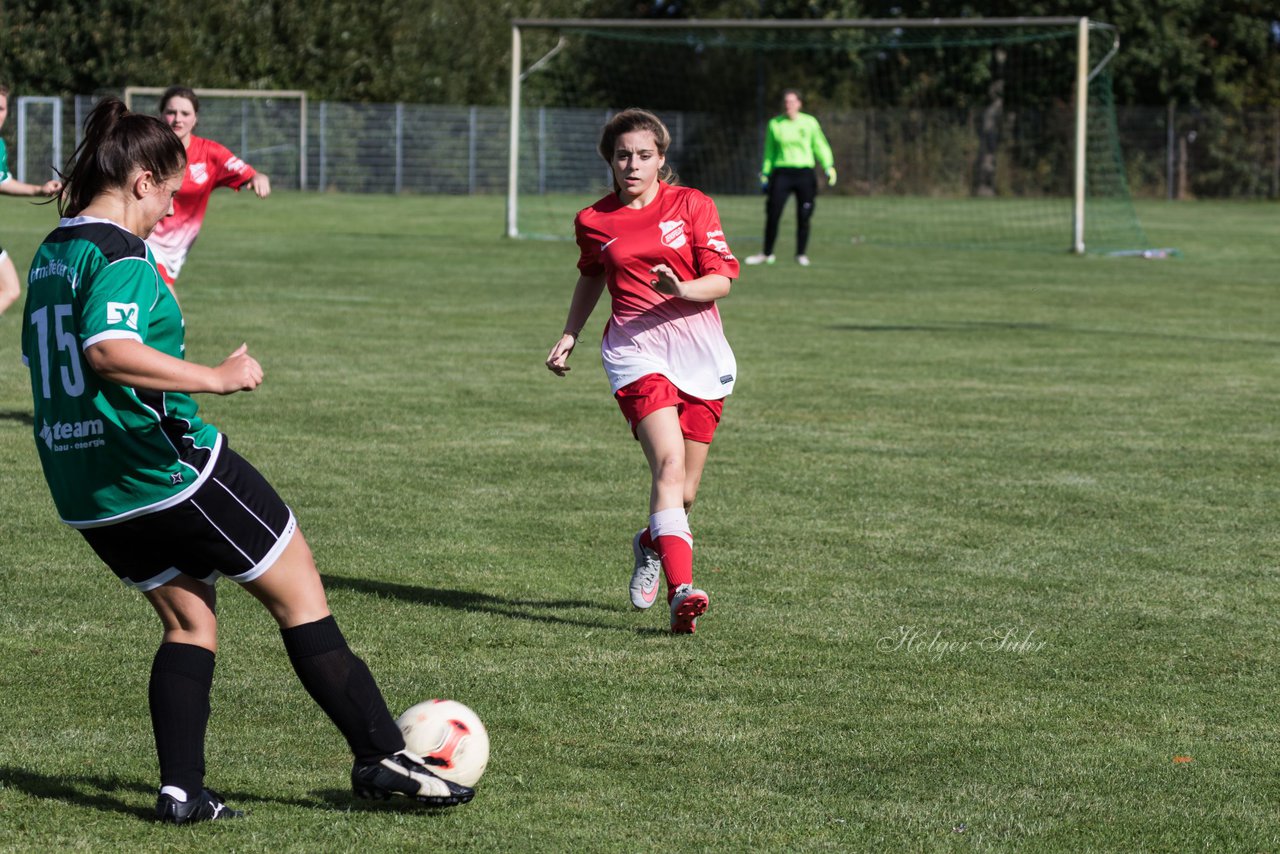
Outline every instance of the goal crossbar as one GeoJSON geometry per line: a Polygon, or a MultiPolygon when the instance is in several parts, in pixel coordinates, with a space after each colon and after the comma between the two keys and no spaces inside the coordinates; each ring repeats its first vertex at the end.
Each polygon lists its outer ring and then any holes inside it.
{"type": "Polygon", "coordinates": [[[1042,17],[897,19],[781,19],[771,20],[749,19],[683,19],[675,20],[613,19],[512,19],[512,26],[526,28],[692,29],[715,29],[719,28],[776,30],[781,29],[832,29],[853,28],[874,29],[960,27],[1008,27],[1013,26],[1074,25],[1081,19],[1077,16],[1046,16],[1042,17]]]}

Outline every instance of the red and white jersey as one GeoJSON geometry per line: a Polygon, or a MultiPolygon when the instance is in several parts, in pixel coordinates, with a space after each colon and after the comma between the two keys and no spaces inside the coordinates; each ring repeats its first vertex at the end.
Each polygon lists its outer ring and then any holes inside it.
{"type": "Polygon", "coordinates": [[[211,193],[218,187],[231,187],[239,191],[257,172],[220,143],[192,135],[187,150],[188,163],[182,186],[174,200],[174,214],[161,220],[146,240],[168,281],[176,279],[190,249],[195,242],[201,229],[211,193]]]}
{"type": "Polygon", "coordinates": [[[614,392],[647,374],[661,373],[683,392],[709,401],[730,395],[736,378],[736,361],[723,332],[720,315],[714,302],[695,302],[659,293],[648,284],[654,277],[650,269],[661,262],[671,268],[682,282],[716,273],[736,280],[740,268],[726,241],[714,202],[700,191],[661,183],[656,198],[642,209],[628,208],[612,193],[579,213],[575,221],[576,238],[581,251],[578,267],[583,276],[606,275],[613,308],[602,339],[602,361],[614,392]]]}

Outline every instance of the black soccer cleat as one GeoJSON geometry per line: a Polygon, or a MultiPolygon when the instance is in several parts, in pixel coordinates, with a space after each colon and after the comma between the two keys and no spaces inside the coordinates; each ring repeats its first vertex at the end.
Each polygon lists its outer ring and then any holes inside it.
{"type": "Polygon", "coordinates": [[[435,775],[422,758],[405,749],[378,762],[363,764],[354,764],[352,772],[353,793],[360,798],[385,800],[397,794],[414,799],[425,806],[438,807],[454,806],[467,803],[474,797],[474,789],[451,782],[435,775]]]}
{"type": "Polygon", "coordinates": [[[180,825],[195,822],[231,819],[245,817],[245,811],[233,809],[227,806],[220,795],[208,789],[203,789],[200,794],[181,803],[169,794],[159,794],[156,806],[156,817],[158,821],[180,825]]]}

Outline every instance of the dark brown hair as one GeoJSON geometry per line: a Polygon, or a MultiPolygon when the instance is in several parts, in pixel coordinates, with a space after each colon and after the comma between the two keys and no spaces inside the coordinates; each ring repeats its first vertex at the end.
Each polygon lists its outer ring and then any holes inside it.
{"type": "MultiPolygon", "coordinates": [[[[628,108],[611,117],[605,124],[598,147],[601,157],[612,167],[617,141],[623,135],[637,131],[649,131],[653,133],[659,155],[665,157],[671,142],[671,136],[665,124],[653,113],[639,108],[628,108]]],[[[678,178],[669,164],[664,164],[658,175],[659,179],[669,184],[677,184],[678,178]]],[[[613,188],[616,193],[621,189],[614,178],[613,188]]]]}
{"type": "Polygon", "coordinates": [[[188,87],[175,85],[166,89],[162,95],[159,104],[159,111],[162,115],[168,101],[174,97],[182,97],[190,101],[194,112],[198,114],[200,109],[199,100],[194,91],[188,87]]]}
{"type": "Polygon", "coordinates": [[[66,185],[58,201],[61,216],[76,216],[101,192],[126,186],[136,169],[149,170],[160,182],[180,173],[186,166],[186,152],[180,140],[168,125],[157,117],[129,111],[117,97],[106,97],[97,104],[86,119],[82,141],[73,154],[63,177],[66,185]]]}

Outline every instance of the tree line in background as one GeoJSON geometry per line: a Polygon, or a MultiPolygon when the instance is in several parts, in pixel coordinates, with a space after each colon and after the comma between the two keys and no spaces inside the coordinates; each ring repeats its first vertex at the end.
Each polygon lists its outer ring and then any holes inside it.
{"type": "MultiPolygon", "coordinates": [[[[508,102],[510,25],[512,18],[856,18],[1086,15],[1119,27],[1123,46],[1113,68],[1117,104],[1242,110],[1280,107],[1280,11],[1271,0],[1096,0],[1083,5],[1073,0],[930,0],[877,2],[850,0],[350,0],[150,0],[6,0],[0,10],[0,30],[7,36],[0,57],[0,79],[18,94],[66,95],[118,90],[128,85],[167,85],[173,83],[212,88],[305,89],[313,98],[349,101],[498,105],[508,102]]],[[[808,69],[813,78],[839,73],[834,67],[808,69]]],[[[815,89],[833,89],[814,78],[815,89]]]]}

